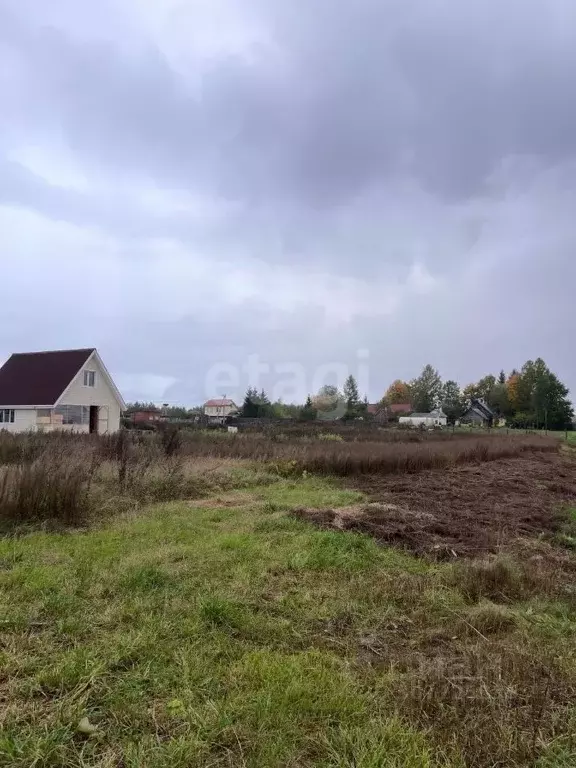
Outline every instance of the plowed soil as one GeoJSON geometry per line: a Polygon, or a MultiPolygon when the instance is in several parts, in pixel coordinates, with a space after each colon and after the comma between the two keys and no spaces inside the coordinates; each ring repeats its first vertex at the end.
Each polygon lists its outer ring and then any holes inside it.
{"type": "Polygon", "coordinates": [[[567,504],[576,504],[576,460],[559,454],[529,454],[521,457],[404,475],[365,476],[357,478],[354,486],[366,494],[370,503],[343,510],[300,510],[295,514],[319,525],[367,533],[384,542],[401,547],[415,553],[441,559],[464,556],[477,556],[498,551],[515,540],[537,537],[557,531],[563,522],[560,512],[567,504]]]}

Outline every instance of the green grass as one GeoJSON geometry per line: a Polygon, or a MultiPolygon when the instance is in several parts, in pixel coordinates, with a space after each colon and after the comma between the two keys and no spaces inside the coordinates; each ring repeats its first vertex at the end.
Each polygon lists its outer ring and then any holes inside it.
{"type": "Polygon", "coordinates": [[[559,511],[560,520],[561,524],[558,530],[552,538],[558,544],[568,550],[576,551],[576,508],[572,507],[567,507],[559,511]]]}
{"type": "MultiPolygon", "coordinates": [[[[185,502],[161,504],[85,533],[38,533],[0,541],[0,765],[12,768],[94,766],[105,768],[187,768],[191,766],[366,768],[462,768],[466,765],[522,765],[511,721],[494,722],[495,697],[508,695],[494,686],[479,703],[467,692],[471,715],[488,709],[489,721],[469,724],[450,697],[440,700],[443,709],[431,718],[436,649],[449,649],[445,655],[495,664],[506,652],[543,643],[565,650],[557,662],[565,676],[572,673],[576,620],[572,608],[563,600],[494,606],[486,601],[472,606],[454,582],[450,565],[431,565],[358,534],[319,530],[285,513],[300,506],[344,506],[360,501],[360,495],[312,477],[237,492],[233,506],[215,500],[214,506],[185,502]],[[80,732],[77,726],[85,716],[97,728],[92,736],[80,732]]],[[[566,765],[572,747],[542,721],[534,746],[542,768],[566,765]]],[[[532,735],[521,732],[522,742],[532,749],[532,735]]],[[[501,718],[512,707],[503,699],[501,718]]],[[[510,688],[505,671],[502,686],[510,688]]]]}

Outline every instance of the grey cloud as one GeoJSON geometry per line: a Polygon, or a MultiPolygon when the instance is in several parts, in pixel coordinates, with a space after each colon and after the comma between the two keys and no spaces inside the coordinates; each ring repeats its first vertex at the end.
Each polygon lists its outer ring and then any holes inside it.
{"type": "MultiPolygon", "coordinates": [[[[94,187],[82,191],[55,187],[12,159],[0,164],[0,205],[33,209],[46,218],[100,230],[115,240],[119,263],[144,264],[150,239],[176,240],[208,261],[292,265],[303,284],[311,278],[305,268],[315,264],[328,275],[355,276],[381,286],[385,302],[388,280],[404,281],[416,261],[440,281],[431,294],[406,297],[392,316],[381,316],[368,306],[335,332],[325,321],[323,306],[311,296],[299,311],[274,312],[274,291],[262,301],[230,304],[214,289],[215,314],[207,320],[195,313],[192,288],[189,314],[166,321],[134,297],[139,284],[121,283],[130,305],[108,321],[83,319],[75,328],[51,306],[48,318],[23,317],[17,300],[0,305],[0,350],[97,342],[113,370],[177,379],[164,397],[192,402],[206,396],[203,371],[222,359],[239,366],[252,351],[271,361],[301,361],[307,371],[330,359],[353,363],[359,346],[372,351],[373,397],[395,376],[411,377],[430,359],[446,375],[464,381],[541,354],[575,387],[576,368],[567,355],[573,333],[572,288],[576,279],[574,209],[576,198],[576,110],[571,79],[576,67],[576,6],[567,0],[457,2],[453,0],[244,1],[243,7],[260,20],[271,37],[248,52],[200,60],[187,72],[173,70],[168,56],[147,39],[128,46],[114,30],[86,40],[63,28],[65,1],[51,26],[10,0],[0,0],[0,155],[10,159],[10,147],[30,141],[50,151],[53,135],[61,136],[94,187]],[[212,203],[217,212],[210,220],[200,213],[151,211],[137,196],[150,183],[162,190],[185,190],[212,203]]],[[[40,286],[30,286],[39,317],[47,305],[40,286]]],[[[157,304],[170,307],[171,295],[162,295],[157,304]]]]}
{"type": "Polygon", "coordinates": [[[576,108],[570,96],[576,61],[575,38],[566,29],[576,16],[570,2],[496,3],[435,3],[362,0],[356,3],[276,3],[259,9],[274,36],[275,47],[262,47],[254,58],[227,57],[201,66],[201,88],[195,90],[171,69],[162,55],[151,47],[128,55],[113,43],[75,42],[60,31],[4,20],[4,39],[10,35],[12,50],[20,53],[28,66],[20,86],[29,90],[26,108],[45,119],[50,114],[61,120],[73,149],[128,173],[150,173],[161,179],[256,203],[271,195],[281,201],[287,197],[318,205],[334,204],[397,174],[410,173],[441,194],[468,194],[478,189],[501,159],[512,153],[539,155],[555,162],[576,150],[576,108]]]}

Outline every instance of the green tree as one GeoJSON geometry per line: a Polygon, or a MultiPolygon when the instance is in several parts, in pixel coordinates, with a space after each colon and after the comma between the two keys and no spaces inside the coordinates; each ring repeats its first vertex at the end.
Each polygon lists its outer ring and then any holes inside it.
{"type": "Polygon", "coordinates": [[[512,415],[512,409],[510,403],[507,384],[499,381],[491,391],[488,403],[496,415],[508,418],[508,417],[512,415]]]}
{"type": "Polygon", "coordinates": [[[448,423],[453,424],[463,413],[465,406],[465,402],[459,386],[454,380],[449,380],[444,383],[442,389],[441,406],[447,417],[448,423]]]}
{"type": "Polygon", "coordinates": [[[463,398],[466,404],[466,405],[470,405],[471,401],[478,397],[477,388],[477,384],[468,384],[462,391],[463,398]]]}
{"type": "Polygon", "coordinates": [[[257,397],[258,411],[258,418],[274,418],[275,414],[274,409],[267,394],[263,388],[257,397]]]}
{"type": "Polygon", "coordinates": [[[283,418],[291,418],[295,419],[300,417],[302,406],[294,403],[284,403],[281,399],[271,404],[271,407],[274,418],[282,419],[283,418]]]}
{"type": "Polygon", "coordinates": [[[518,405],[519,391],[520,374],[514,369],[511,374],[506,383],[507,396],[510,412],[511,415],[519,411],[518,405]]]}
{"type": "Polygon", "coordinates": [[[358,415],[363,418],[367,418],[368,413],[369,402],[368,397],[365,393],[364,397],[357,407],[358,415]]]}
{"type": "Polygon", "coordinates": [[[160,410],[154,403],[150,402],[141,402],[137,401],[135,402],[126,404],[126,413],[132,413],[136,411],[149,410],[154,411],[158,411],[160,410]]]}
{"type": "Polygon", "coordinates": [[[480,380],[476,386],[477,397],[484,399],[488,404],[490,401],[491,394],[496,384],[496,378],[491,374],[484,377],[480,380]]]}
{"type": "Polygon", "coordinates": [[[257,418],[259,415],[258,398],[258,394],[256,389],[252,387],[249,387],[246,392],[241,412],[242,417],[247,418],[257,418]]]}
{"type": "Polygon", "coordinates": [[[482,377],[477,383],[468,385],[463,391],[464,399],[468,404],[475,399],[483,399],[492,409],[496,401],[501,399],[501,393],[497,392],[498,382],[502,377],[503,371],[498,380],[492,374],[482,377]]]}
{"type": "MultiPolygon", "coordinates": [[[[548,367],[542,358],[538,358],[534,363],[529,379],[531,379],[531,389],[530,394],[531,410],[535,413],[537,426],[555,429],[564,429],[571,423],[574,414],[571,403],[568,399],[569,390],[548,367]]],[[[524,374],[521,374],[521,392],[523,387],[524,374]]]]}
{"type": "Polygon", "coordinates": [[[541,357],[533,361],[529,360],[524,365],[515,380],[514,423],[529,423],[537,428],[564,429],[570,425],[573,417],[573,408],[568,398],[569,390],[548,367],[541,357]]]}
{"type": "Polygon", "coordinates": [[[506,375],[504,370],[501,370],[501,371],[498,378],[498,384],[503,385],[505,385],[507,380],[506,375]]]}
{"type": "Polygon", "coordinates": [[[440,405],[442,396],[442,382],[438,371],[429,364],[424,367],[420,376],[413,380],[410,384],[410,389],[412,396],[412,404],[414,411],[419,412],[426,413],[436,408],[440,405]]]}
{"type": "Polygon", "coordinates": [[[353,375],[349,375],[345,382],[343,390],[344,396],[348,407],[354,408],[360,403],[360,398],[357,383],[353,375]]]}
{"type": "Polygon", "coordinates": [[[165,409],[165,414],[168,418],[177,419],[185,419],[189,418],[193,415],[190,410],[182,406],[170,406],[165,409]]]}
{"type": "Polygon", "coordinates": [[[317,417],[317,410],[314,405],[310,396],[308,396],[304,406],[301,410],[300,415],[300,419],[304,421],[314,421],[317,417]]]}
{"type": "Polygon", "coordinates": [[[567,429],[571,426],[574,418],[574,411],[571,403],[568,398],[569,394],[569,390],[558,378],[554,373],[549,372],[546,384],[543,406],[544,414],[544,424],[545,428],[558,430],[567,429]]]}
{"type": "Polygon", "coordinates": [[[359,417],[360,398],[357,383],[353,375],[349,375],[345,382],[343,390],[343,394],[346,405],[346,412],[344,417],[348,419],[353,419],[359,417]]]}

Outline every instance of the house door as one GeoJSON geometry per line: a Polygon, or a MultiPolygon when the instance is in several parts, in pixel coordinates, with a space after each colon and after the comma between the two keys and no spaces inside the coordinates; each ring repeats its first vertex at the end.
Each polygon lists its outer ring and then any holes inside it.
{"type": "Polygon", "coordinates": [[[99,407],[98,420],[98,434],[107,434],[108,432],[109,409],[107,405],[103,405],[99,407]]]}
{"type": "Polygon", "coordinates": [[[98,415],[99,407],[97,406],[91,405],[89,415],[89,431],[92,435],[92,433],[98,433],[98,415]]]}

